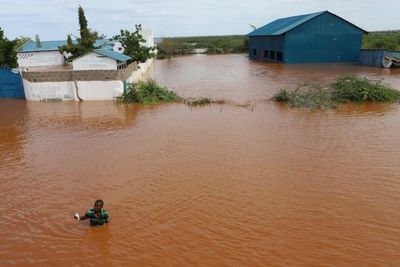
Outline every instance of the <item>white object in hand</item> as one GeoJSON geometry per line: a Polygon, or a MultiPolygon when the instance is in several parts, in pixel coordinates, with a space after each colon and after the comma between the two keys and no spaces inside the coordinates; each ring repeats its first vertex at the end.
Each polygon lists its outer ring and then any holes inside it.
{"type": "Polygon", "coordinates": [[[80,218],[79,214],[77,213],[76,212],[74,216],[75,218],[75,219],[79,220],[80,218]]]}

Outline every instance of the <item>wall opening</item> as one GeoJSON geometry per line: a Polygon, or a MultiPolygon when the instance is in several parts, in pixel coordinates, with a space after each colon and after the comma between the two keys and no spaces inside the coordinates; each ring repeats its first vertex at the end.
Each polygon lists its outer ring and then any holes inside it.
{"type": "Polygon", "coordinates": [[[253,55],[256,55],[257,54],[256,49],[253,49],[253,55]]]}
{"type": "Polygon", "coordinates": [[[279,61],[283,61],[283,52],[277,52],[276,57],[277,60],[279,61]]]}
{"type": "Polygon", "coordinates": [[[272,51],[271,49],[270,54],[270,59],[275,59],[275,51],[272,51]]]}

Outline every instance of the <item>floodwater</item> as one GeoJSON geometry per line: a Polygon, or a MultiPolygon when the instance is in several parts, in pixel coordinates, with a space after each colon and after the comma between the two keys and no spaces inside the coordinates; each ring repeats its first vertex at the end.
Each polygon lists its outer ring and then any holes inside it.
{"type": "Polygon", "coordinates": [[[249,62],[244,55],[194,56],[156,62],[151,74],[159,83],[170,87],[186,97],[207,96],[226,99],[228,104],[191,109],[182,104],[147,106],[117,105],[111,102],[63,102],[47,103],[0,99],[0,265],[33,266],[194,266],[400,266],[400,106],[395,104],[348,105],[332,111],[312,111],[291,109],[268,101],[280,85],[291,86],[306,80],[328,82],[341,73],[350,72],[380,78],[400,90],[400,73],[355,66],[282,66],[249,62]],[[73,220],[74,212],[83,213],[98,198],[102,198],[110,215],[110,224],[92,229],[87,222],[73,220]]]}

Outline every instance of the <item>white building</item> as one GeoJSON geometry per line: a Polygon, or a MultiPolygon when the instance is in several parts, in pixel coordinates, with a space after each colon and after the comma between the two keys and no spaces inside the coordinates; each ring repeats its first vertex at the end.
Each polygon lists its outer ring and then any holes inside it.
{"type": "Polygon", "coordinates": [[[72,64],[73,66],[73,70],[115,70],[125,68],[127,61],[131,60],[132,58],[128,56],[110,49],[97,49],[89,53],[77,58],[73,60],[72,64]]]}
{"type": "MultiPolygon", "coordinates": [[[[62,66],[65,62],[64,57],[59,51],[59,47],[63,46],[67,44],[67,40],[59,40],[57,41],[44,41],[40,42],[39,47],[35,41],[30,41],[26,43],[17,49],[17,55],[18,63],[20,68],[43,67],[53,67],[62,66]]],[[[98,39],[93,46],[103,48],[113,49],[114,43],[118,43],[116,41],[103,39],[98,39]]],[[[117,48],[116,52],[122,53],[117,48]]]]}
{"type": "Polygon", "coordinates": [[[66,41],[49,41],[41,42],[39,47],[35,41],[30,41],[21,46],[17,51],[17,58],[19,67],[23,68],[38,67],[47,67],[60,66],[64,64],[64,59],[63,55],[59,52],[58,47],[66,44],[66,41]]]}

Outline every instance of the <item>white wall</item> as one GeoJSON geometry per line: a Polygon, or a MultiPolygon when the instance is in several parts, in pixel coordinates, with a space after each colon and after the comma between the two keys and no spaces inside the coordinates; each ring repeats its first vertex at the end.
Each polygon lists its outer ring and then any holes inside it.
{"type": "MultiPolygon", "coordinates": [[[[30,82],[24,79],[23,79],[25,94],[27,100],[36,101],[54,99],[79,101],[76,91],[75,82],[30,82]]],[[[123,82],[119,81],[78,81],[77,84],[79,97],[83,100],[87,101],[96,100],[112,100],[123,93],[123,82]]]]}
{"type": "Polygon", "coordinates": [[[74,60],[73,61],[72,66],[73,64],[73,70],[116,70],[117,68],[117,61],[113,59],[100,55],[96,53],[90,53],[86,55],[85,55],[74,60]]]}
{"type": "Polygon", "coordinates": [[[127,82],[131,83],[137,81],[146,79],[146,73],[151,66],[153,64],[154,60],[152,57],[150,60],[149,58],[146,62],[138,64],[139,69],[133,72],[127,80],[127,82]]]}
{"type": "Polygon", "coordinates": [[[113,44],[113,51],[120,53],[123,53],[124,51],[124,49],[121,42],[117,41],[113,44]]]}
{"type": "Polygon", "coordinates": [[[17,53],[17,56],[19,67],[23,68],[36,67],[37,67],[60,66],[64,64],[64,58],[60,52],[56,51],[45,51],[41,52],[21,52],[17,53]]]}
{"type": "Polygon", "coordinates": [[[54,99],[71,100],[75,100],[76,97],[75,92],[75,87],[73,82],[30,82],[24,79],[23,80],[24,88],[26,100],[37,100],[54,99]]]}
{"type": "Polygon", "coordinates": [[[121,95],[123,92],[123,81],[80,81],[77,82],[79,90],[79,95],[82,100],[112,100],[116,97],[121,95]]]}
{"type": "Polygon", "coordinates": [[[150,47],[154,46],[154,39],[153,35],[152,30],[148,29],[142,29],[141,33],[143,37],[146,41],[143,43],[141,43],[145,46],[150,47]]]}

